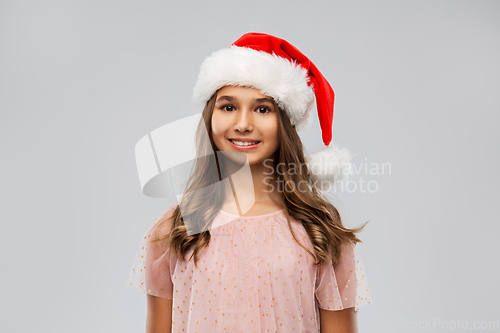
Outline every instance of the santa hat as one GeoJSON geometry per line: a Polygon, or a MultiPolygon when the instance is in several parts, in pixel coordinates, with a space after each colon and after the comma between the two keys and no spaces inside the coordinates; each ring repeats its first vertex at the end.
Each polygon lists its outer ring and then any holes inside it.
{"type": "Polygon", "coordinates": [[[315,98],[320,126],[322,133],[322,139],[326,147],[305,157],[312,178],[318,181],[317,185],[321,189],[336,185],[339,181],[346,180],[351,166],[350,162],[351,154],[345,149],[339,149],[336,145],[329,146],[332,139],[332,131],[334,108],[334,92],[329,83],[314,64],[294,46],[285,40],[271,35],[260,33],[246,33],[229,47],[214,52],[202,62],[199,75],[193,91],[193,99],[202,109],[217,90],[228,85],[252,87],[258,89],[262,94],[272,97],[288,116],[292,124],[298,130],[308,127],[310,123],[309,115],[315,98]]]}

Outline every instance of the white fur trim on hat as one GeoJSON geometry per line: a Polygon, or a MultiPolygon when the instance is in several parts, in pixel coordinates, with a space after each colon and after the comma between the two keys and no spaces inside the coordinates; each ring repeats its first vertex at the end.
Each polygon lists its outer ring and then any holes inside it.
{"type": "Polygon", "coordinates": [[[313,106],[314,98],[314,89],[308,85],[309,79],[307,70],[295,63],[273,54],[244,47],[233,46],[214,52],[202,63],[198,78],[193,91],[193,99],[201,109],[217,90],[228,85],[252,87],[258,89],[262,94],[272,97],[288,116],[292,125],[295,125],[297,130],[307,127],[310,123],[309,114],[313,106]]]}
{"type": "Polygon", "coordinates": [[[340,149],[335,145],[331,145],[323,149],[305,156],[307,167],[312,179],[316,181],[318,188],[324,191],[335,188],[348,181],[349,174],[352,174],[352,166],[351,161],[352,155],[346,148],[340,149]]]}

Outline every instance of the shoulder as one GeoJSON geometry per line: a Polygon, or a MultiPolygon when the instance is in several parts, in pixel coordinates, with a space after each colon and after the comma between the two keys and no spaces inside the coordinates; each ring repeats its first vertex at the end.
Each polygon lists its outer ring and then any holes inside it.
{"type": "Polygon", "coordinates": [[[173,214],[175,210],[178,205],[176,201],[176,203],[170,204],[154,221],[150,227],[148,233],[150,237],[160,236],[164,236],[171,231],[173,224],[174,219],[173,218],[173,214]]]}

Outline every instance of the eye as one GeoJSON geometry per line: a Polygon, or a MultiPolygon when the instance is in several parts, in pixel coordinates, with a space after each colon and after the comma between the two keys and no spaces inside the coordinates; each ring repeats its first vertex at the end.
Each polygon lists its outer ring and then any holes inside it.
{"type": "Polygon", "coordinates": [[[222,106],[221,109],[227,111],[234,111],[234,106],[233,106],[229,104],[222,106]]]}
{"type": "Polygon", "coordinates": [[[258,113],[262,113],[264,114],[272,111],[271,110],[269,107],[265,106],[259,106],[257,110],[260,112],[258,113]],[[261,112],[263,110],[266,112],[261,112]]]}

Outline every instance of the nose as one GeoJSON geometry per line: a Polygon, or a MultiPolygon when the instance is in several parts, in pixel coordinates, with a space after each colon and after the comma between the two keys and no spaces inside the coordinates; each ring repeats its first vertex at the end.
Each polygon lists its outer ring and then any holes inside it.
{"type": "Polygon", "coordinates": [[[239,111],[238,114],[236,118],[235,125],[234,129],[242,133],[244,132],[253,130],[253,115],[252,111],[248,108],[242,108],[240,113],[239,111]]]}

